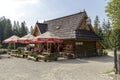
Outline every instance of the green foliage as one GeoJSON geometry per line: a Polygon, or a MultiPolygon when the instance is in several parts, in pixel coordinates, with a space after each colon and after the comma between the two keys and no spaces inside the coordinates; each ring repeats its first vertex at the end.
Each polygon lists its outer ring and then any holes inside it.
{"type": "Polygon", "coordinates": [[[2,46],[0,43],[0,48],[1,50],[2,46]]]}
{"type": "Polygon", "coordinates": [[[49,54],[45,54],[47,55],[43,55],[45,56],[45,60],[49,60],[50,56],[49,54]]]}
{"type": "Polygon", "coordinates": [[[19,55],[23,55],[22,49],[23,48],[19,47],[17,49],[19,55]]]}
{"type": "Polygon", "coordinates": [[[111,26],[109,20],[107,21],[104,20],[102,25],[103,31],[103,42],[106,47],[106,48],[110,48],[111,47],[109,39],[110,38],[111,30],[112,32],[111,26]]]}
{"type": "Polygon", "coordinates": [[[108,55],[108,53],[105,49],[103,52],[103,55],[108,55]]]}
{"type": "Polygon", "coordinates": [[[0,49],[0,54],[6,54],[7,53],[7,49],[0,49]]]}
{"type": "Polygon", "coordinates": [[[38,55],[34,52],[30,52],[29,55],[35,58],[37,58],[38,55]]]}
{"type": "MultiPolygon", "coordinates": [[[[11,20],[6,18],[3,16],[4,17],[0,17],[0,41],[2,41],[9,37],[13,35],[16,35],[21,37],[27,34],[28,33],[28,29],[25,23],[25,21],[20,23],[22,24],[20,26],[18,21],[14,21],[14,23],[12,26],[11,20]]],[[[3,46],[3,47],[7,48],[8,47],[5,43],[3,46]]],[[[10,47],[10,46],[9,45],[9,47],[10,47]]]]}
{"type": "Polygon", "coordinates": [[[94,21],[94,29],[97,34],[99,33],[99,29],[100,25],[99,17],[97,15],[94,21]]]}
{"type": "Polygon", "coordinates": [[[120,45],[120,29],[113,29],[110,35],[110,39],[109,40],[112,47],[119,47],[120,45]]]}
{"type": "Polygon", "coordinates": [[[107,7],[106,5],[106,12],[108,17],[111,21],[112,23],[112,27],[115,28],[120,28],[120,21],[119,23],[120,19],[120,0],[110,0],[108,3],[107,7]]]}
{"type": "Polygon", "coordinates": [[[15,20],[12,28],[12,30],[14,35],[19,35],[20,37],[20,31],[19,33],[20,27],[18,20],[17,23],[15,20]]]}
{"type": "Polygon", "coordinates": [[[111,24],[112,28],[109,39],[110,43],[111,46],[115,48],[119,48],[120,46],[120,0],[110,0],[108,3],[107,7],[106,5],[106,10],[105,10],[109,19],[111,20],[109,21],[113,24],[111,24]]]}
{"type": "Polygon", "coordinates": [[[27,29],[25,21],[21,23],[20,34],[20,36],[23,36],[27,34],[28,33],[28,29],[27,29]]]}
{"type": "Polygon", "coordinates": [[[5,22],[4,33],[4,38],[9,38],[7,37],[12,36],[12,25],[10,20],[8,19],[7,18],[5,22]]]}
{"type": "Polygon", "coordinates": [[[94,21],[94,29],[96,34],[100,37],[101,37],[102,40],[103,38],[103,34],[101,26],[100,28],[100,24],[99,17],[97,15],[94,21]]]}

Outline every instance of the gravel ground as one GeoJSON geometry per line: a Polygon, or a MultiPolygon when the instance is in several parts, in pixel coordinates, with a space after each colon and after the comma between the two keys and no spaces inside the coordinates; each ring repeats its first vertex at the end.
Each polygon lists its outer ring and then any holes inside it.
{"type": "Polygon", "coordinates": [[[76,59],[70,60],[62,59],[58,61],[54,62],[36,62],[34,61],[21,58],[17,58],[13,57],[8,59],[6,55],[2,55],[2,58],[0,60],[0,80],[111,80],[113,79],[109,76],[103,73],[112,69],[113,69],[113,57],[109,56],[99,57],[86,58],[80,59],[76,59]]]}

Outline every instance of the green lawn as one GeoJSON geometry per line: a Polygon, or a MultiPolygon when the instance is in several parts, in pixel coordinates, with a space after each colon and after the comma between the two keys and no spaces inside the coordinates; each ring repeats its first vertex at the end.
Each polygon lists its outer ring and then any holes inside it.
{"type": "MultiPolygon", "coordinates": [[[[107,53],[114,52],[113,50],[109,49],[105,49],[105,51],[109,52],[107,53]]],[[[117,54],[120,54],[120,50],[117,50],[117,54]]]]}

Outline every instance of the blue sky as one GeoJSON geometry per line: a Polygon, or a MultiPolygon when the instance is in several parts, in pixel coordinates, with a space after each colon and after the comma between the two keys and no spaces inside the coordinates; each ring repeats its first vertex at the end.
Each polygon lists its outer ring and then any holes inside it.
{"type": "Polygon", "coordinates": [[[98,15],[101,22],[102,24],[103,19],[107,19],[105,12],[105,6],[107,5],[107,1],[105,0],[2,0],[0,3],[0,16],[5,16],[6,18],[10,18],[12,21],[17,20],[21,22],[22,21],[26,21],[27,25],[27,26],[31,27],[29,26],[34,26],[37,20],[40,22],[43,22],[44,20],[48,20],[64,16],[72,14],[77,13],[84,10],[85,9],[88,15],[92,20],[92,24],[93,23],[96,15],[98,15]]]}

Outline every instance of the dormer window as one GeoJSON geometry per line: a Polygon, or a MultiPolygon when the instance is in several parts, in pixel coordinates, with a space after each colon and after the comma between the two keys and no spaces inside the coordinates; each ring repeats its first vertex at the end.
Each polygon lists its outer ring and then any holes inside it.
{"type": "Polygon", "coordinates": [[[56,26],[56,29],[60,29],[60,26],[56,26]]]}

